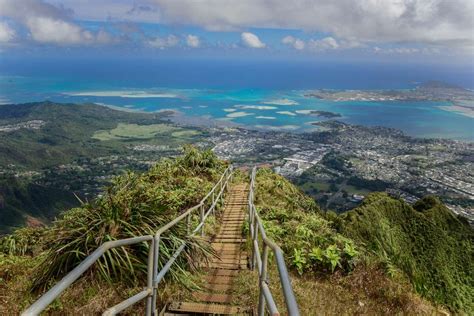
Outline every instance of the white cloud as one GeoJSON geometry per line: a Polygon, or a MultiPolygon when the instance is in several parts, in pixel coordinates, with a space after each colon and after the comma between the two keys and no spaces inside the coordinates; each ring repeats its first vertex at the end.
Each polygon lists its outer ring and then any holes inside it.
{"type": "Polygon", "coordinates": [[[399,55],[421,54],[428,55],[439,54],[440,52],[439,48],[435,47],[396,47],[387,48],[373,47],[373,52],[377,54],[399,55]]]}
{"type": "Polygon", "coordinates": [[[73,45],[102,43],[111,41],[111,35],[102,30],[95,34],[84,29],[80,26],[70,20],[72,12],[62,7],[56,7],[50,4],[40,0],[0,0],[0,17],[7,17],[16,21],[28,29],[32,40],[41,43],[65,45],[73,45]]]}
{"type": "Polygon", "coordinates": [[[147,44],[152,47],[161,49],[170,48],[178,45],[179,43],[179,39],[177,36],[173,35],[169,35],[166,37],[156,37],[148,41],[147,44]]]}
{"type": "Polygon", "coordinates": [[[190,47],[196,48],[200,47],[201,43],[199,37],[194,35],[187,35],[186,40],[186,44],[190,47]]]}
{"type": "Polygon", "coordinates": [[[474,10],[474,1],[458,0],[331,0],[299,0],[296,5],[295,1],[281,0],[244,0],[234,1],[229,6],[229,1],[215,0],[153,0],[159,7],[164,21],[172,23],[183,23],[197,25],[213,30],[223,30],[259,27],[290,29],[298,29],[330,33],[333,37],[360,42],[398,42],[405,41],[425,43],[441,43],[445,45],[471,45],[474,41],[474,20],[471,15],[474,10]]]}
{"type": "Polygon", "coordinates": [[[298,38],[296,38],[292,36],[287,36],[282,39],[282,43],[286,45],[291,45],[294,49],[298,50],[302,50],[305,48],[306,44],[304,41],[298,38]]]}
{"type": "Polygon", "coordinates": [[[245,32],[241,33],[241,39],[243,44],[248,47],[253,48],[262,48],[266,47],[266,44],[261,41],[258,37],[258,36],[252,33],[248,32],[245,32]]]}
{"type": "Polygon", "coordinates": [[[91,42],[94,40],[94,36],[88,31],[86,31],[74,24],[62,20],[45,17],[32,17],[27,19],[26,24],[30,30],[31,35],[34,40],[41,43],[70,44],[83,44],[91,42]]]}
{"type": "Polygon", "coordinates": [[[15,38],[16,34],[16,32],[5,22],[1,22],[0,20],[0,42],[6,43],[11,41],[15,38]]]}
{"type": "Polygon", "coordinates": [[[338,49],[340,46],[336,39],[332,37],[327,37],[325,38],[316,40],[312,39],[308,42],[309,49],[316,51],[329,50],[338,49]]]}

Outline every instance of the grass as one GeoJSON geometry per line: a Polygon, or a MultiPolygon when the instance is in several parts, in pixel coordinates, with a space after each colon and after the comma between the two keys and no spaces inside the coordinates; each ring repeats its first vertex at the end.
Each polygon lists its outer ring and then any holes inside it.
{"type": "MultiPolygon", "coordinates": [[[[114,129],[108,130],[101,130],[97,131],[93,134],[92,138],[102,141],[117,140],[146,139],[150,139],[155,137],[159,134],[166,134],[175,133],[181,129],[179,128],[165,124],[157,124],[143,125],[133,124],[119,123],[114,129]]],[[[174,136],[179,138],[179,133],[178,136],[174,136]]]]}
{"type": "MultiPolygon", "coordinates": [[[[54,223],[45,236],[46,243],[53,246],[48,248],[45,258],[36,271],[33,286],[34,290],[45,288],[51,280],[64,275],[104,242],[113,240],[153,234],[161,226],[175,218],[180,211],[197,204],[218,178],[226,166],[210,152],[200,152],[188,146],[183,157],[172,160],[164,159],[145,174],[137,174],[130,172],[125,175],[117,177],[101,198],[65,213],[63,217],[54,223]]],[[[142,243],[134,246],[110,249],[96,264],[96,273],[106,280],[119,280],[132,284],[146,272],[146,266],[141,262],[146,262],[149,244],[142,243]]],[[[186,269],[193,268],[193,259],[209,254],[210,250],[199,237],[186,237],[186,226],[179,224],[163,237],[160,246],[160,265],[163,266],[172,253],[182,242],[186,242],[187,246],[184,253],[170,272],[170,276],[182,283],[186,282],[186,269]]]]}
{"type": "MultiPolygon", "coordinates": [[[[0,240],[0,249],[3,253],[20,258],[33,258],[34,265],[28,272],[29,277],[21,281],[24,298],[20,304],[31,301],[28,297],[33,297],[43,292],[78,264],[105,241],[114,240],[152,234],[182,211],[198,203],[219,178],[227,165],[209,151],[202,152],[188,146],[184,151],[184,155],[173,160],[163,159],[147,172],[142,174],[129,172],[125,175],[117,177],[102,197],[67,212],[49,227],[37,232],[30,229],[20,230],[0,240]],[[25,295],[30,289],[34,291],[32,296],[25,295]]],[[[148,244],[144,243],[110,250],[91,267],[81,280],[88,280],[93,283],[101,284],[107,288],[136,289],[143,285],[145,279],[148,244]]],[[[186,248],[167,275],[165,282],[193,288],[190,272],[195,271],[197,262],[204,260],[213,253],[207,241],[198,236],[187,236],[185,223],[177,225],[161,237],[159,265],[162,267],[176,248],[185,242],[186,248]]],[[[0,264],[0,271],[9,270],[9,264],[0,264]]],[[[206,229],[211,230],[215,225],[211,222],[206,229]]],[[[19,262],[14,268],[19,270],[23,263],[19,262]]],[[[64,299],[60,299],[57,304],[65,304],[64,299]]],[[[95,291],[86,287],[82,291],[95,291]]],[[[15,287],[8,282],[10,289],[15,287]]]]}
{"type": "Polygon", "coordinates": [[[297,270],[300,275],[311,271],[317,273],[332,272],[336,270],[350,271],[357,259],[357,251],[352,240],[339,234],[331,227],[331,223],[323,217],[318,207],[312,199],[305,195],[287,180],[267,169],[258,169],[256,181],[256,204],[263,221],[267,234],[277,242],[289,257],[288,264],[297,270]]]}
{"type": "Polygon", "coordinates": [[[368,196],[360,207],[346,213],[341,218],[341,232],[357,241],[364,248],[366,252],[373,255],[384,263],[388,273],[392,274],[398,271],[406,275],[417,292],[435,302],[447,306],[453,311],[463,311],[469,314],[474,312],[474,244],[474,232],[467,222],[453,214],[435,197],[426,197],[415,203],[413,207],[400,200],[392,198],[384,193],[376,193],[368,196]]]}
{"type": "MultiPolygon", "coordinates": [[[[260,169],[257,174],[256,206],[265,224],[268,235],[282,247],[292,278],[292,282],[302,315],[399,314],[411,314],[432,315],[438,313],[438,309],[425,299],[416,294],[408,276],[402,273],[388,273],[385,266],[378,257],[366,252],[365,245],[351,235],[338,232],[338,225],[343,225],[344,220],[334,213],[322,214],[312,200],[303,194],[294,186],[285,179],[268,170],[260,169]]],[[[271,285],[279,307],[285,307],[275,265],[272,261],[270,268],[271,285]]]]}

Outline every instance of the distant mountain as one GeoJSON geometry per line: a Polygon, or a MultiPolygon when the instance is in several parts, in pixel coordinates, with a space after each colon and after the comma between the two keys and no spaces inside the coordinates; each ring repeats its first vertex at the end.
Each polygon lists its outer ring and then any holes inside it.
{"type": "Polygon", "coordinates": [[[142,170],[149,166],[150,161],[156,161],[162,156],[175,154],[181,148],[181,144],[191,143],[200,135],[199,131],[173,126],[166,118],[167,113],[141,113],[120,111],[96,104],[61,104],[50,102],[36,102],[38,103],[0,105],[0,234],[9,232],[15,227],[48,223],[62,211],[78,204],[75,193],[82,197],[81,192],[90,197],[95,195],[110,182],[112,176],[122,173],[126,170],[142,170]]]}
{"type": "Polygon", "coordinates": [[[144,114],[119,111],[93,104],[60,104],[49,102],[39,102],[37,103],[0,105],[0,167],[12,164],[19,168],[41,168],[66,163],[81,157],[95,157],[106,154],[123,152],[123,146],[117,146],[112,142],[105,143],[92,137],[96,131],[114,129],[120,122],[140,124],[150,124],[162,121],[163,115],[159,114],[144,114]],[[9,131],[1,131],[2,126],[22,125],[26,128],[13,129],[9,131]],[[28,128],[27,122],[38,121],[42,122],[38,128],[28,128]]]}
{"type": "Polygon", "coordinates": [[[419,89],[447,89],[458,90],[462,90],[466,91],[467,90],[459,86],[440,81],[436,81],[434,80],[432,81],[428,81],[423,83],[418,86],[419,89]]]}

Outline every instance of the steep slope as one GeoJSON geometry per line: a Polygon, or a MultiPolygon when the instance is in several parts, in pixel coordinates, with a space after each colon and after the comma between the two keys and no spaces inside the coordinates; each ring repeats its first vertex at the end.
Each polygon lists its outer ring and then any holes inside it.
{"type": "MultiPolygon", "coordinates": [[[[366,251],[363,244],[336,229],[343,220],[334,213],[322,213],[312,199],[304,194],[287,180],[268,169],[258,169],[256,181],[256,204],[269,236],[275,240],[285,252],[288,265],[293,272],[293,284],[302,315],[336,315],[367,314],[371,315],[386,314],[406,314],[431,315],[437,311],[430,303],[417,296],[404,275],[389,276],[383,265],[379,265],[379,260],[366,251]]],[[[274,282],[270,284],[275,289],[275,293],[279,293],[279,286],[275,280],[276,269],[273,265],[274,282]]],[[[277,300],[284,305],[281,295],[277,300]]]]}
{"type": "MultiPolygon", "coordinates": [[[[227,166],[226,162],[220,161],[211,151],[199,151],[191,147],[187,147],[183,156],[173,159],[162,159],[146,173],[128,173],[115,179],[101,197],[66,212],[48,227],[39,229],[25,228],[16,231],[12,234],[0,239],[0,280],[6,280],[0,283],[0,314],[5,315],[16,314],[59,278],[63,276],[106,241],[154,234],[158,228],[171,221],[183,210],[198,203],[217,181],[227,166]]],[[[139,244],[132,246],[113,249],[97,261],[84,277],[66,292],[58,304],[52,304],[48,312],[52,313],[75,314],[80,303],[85,306],[81,313],[92,314],[111,306],[130,296],[133,291],[143,286],[146,279],[146,262],[148,254],[148,245],[139,244]],[[105,297],[102,292],[116,294],[105,297]],[[123,289],[119,293],[115,289],[123,289]]],[[[186,244],[184,252],[175,262],[166,278],[162,294],[166,297],[167,286],[180,284],[181,288],[194,287],[193,279],[189,272],[195,270],[200,258],[207,258],[212,252],[209,244],[199,236],[188,237],[186,223],[182,222],[171,229],[161,238],[159,263],[162,267],[184,240],[186,244]]],[[[197,215],[192,221],[197,221],[197,215]]]]}
{"type": "Polygon", "coordinates": [[[388,269],[394,272],[401,270],[409,279],[418,293],[436,302],[447,306],[454,311],[462,310],[468,313],[474,312],[474,233],[467,221],[454,215],[436,197],[426,197],[417,202],[413,207],[400,200],[394,199],[383,193],[376,193],[367,197],[361,206],[342,215],[340,228],[342,233],[352,238],[362,245],[368,254],[373,254],[387,265],[388,269]]]}
{"type": "Polygon", "coordinates": [[[49,223],[52,218],[60,212],[79,205],[79,202],[72,192],[63,191],[58,189],[45,187],[16,178],[12,178],[0,179],[0,233],[11,231],[14,227],[29,226],[49,223]]]}

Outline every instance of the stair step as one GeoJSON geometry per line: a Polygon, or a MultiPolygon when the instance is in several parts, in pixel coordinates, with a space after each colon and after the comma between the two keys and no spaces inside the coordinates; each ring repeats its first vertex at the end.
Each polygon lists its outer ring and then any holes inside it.
{"type": "Polygon", "coordinates": [[[235,277],[233,276],[218,276],[220,275],[210,276],[208,275],[204,277],[204,280],[210,284],[226,284],[228,285],[233,283],[235,279],[235,277]]]}
{"type": "Polygon", "coordinates": [[[215,236],[215,239],[223,240],[226,239],[240,239],[242,238],[242,234],[238,233],[240,234],[219,234],[215,236]]]}
{"type": "Polygon", "coordinates": [[[209,268],[208,270],[207,268],[207,275],[210,276],[225,276],[234,277],[238,275],[238,271],[234,270],[222,269],[209,268]]]}
{"type": "Polygon", "coordinates": [[[231,290],[232,288],[232,284],[212,284],[210,283],[203,286],[204,288],[205,289],[212,292],[227,292],[231,290]]]}
{"type": "Polygon", "coordinates": [[[228,264],[247,264],[247,260],[245,259],[220,259],[216,258],[215,260],[214,258],[212,262],[211,260],[211,263],[228,264]]]}
{"type": "Polygon", "coordinates": [[[197,292],[193,294],[193,297],[198,300],[203,302],[220,303],[231,303],[232,301],[232,295],[230,294],[207,293],[205,293],[207,292],[197,292]]]}
{"type": "Polygon", "coordinates": [[[169,305],[168,310],[171,311],[178,312],[199,313],[216,314],[227,315],[231,315],[241,313],[245,311],[244,308],[235,306],[226,305],[222,305],[207,303],[181,302],[174,302],[169,305]]]}
{"type": "Polygon", "coordinates": [[[243,231],[242,227],[221,227],[220,231],[237,232],[241,233],[243,231]]]}
{"type": "Polygon", "coordinates": [[[238,253],[232,253],[228,252],[230,253],[221,253],[219,256],[219,258],[224,260],[225,259],[247,259],[247,255],[246,254],[238,253]]]}
{"type": "Polygon", "coordinates": [[[214,242],[225,243],[245,243],[246,241],[246,239],[240,238],[216,238],[215,237],[214,242]]]}
{"type": "Polygon", "coordinates": [[[247,265],[230,264],[216,263],[210,263],[208,266],[209,268],[214,269],[234,270],[243,270],[247,269],[247,265]]]}
{"type": "Polygon", "coordinates": [[[225,244],[218,242],[213,241],[212,243],[211,241],[211,246],[216,250],[220,250],[224,249],[227,250],[231,249],[240,250],[241,246],[240,244],[231,245],[229,244],[225,244]]]}
{"type": "Polygon", "coordinates": [[[227,254],[231,252],[234,253],[239,253],[240,251],[240,245],[238,244],[236,244],[236,246],[225,244],[220,243],[215,245],[214,244],[213,248],[219,255],[219,253],[223,254],[227,254]]]}

